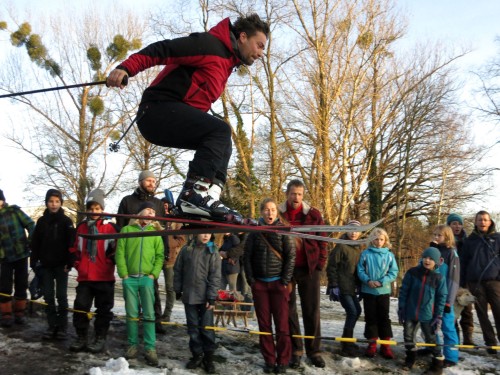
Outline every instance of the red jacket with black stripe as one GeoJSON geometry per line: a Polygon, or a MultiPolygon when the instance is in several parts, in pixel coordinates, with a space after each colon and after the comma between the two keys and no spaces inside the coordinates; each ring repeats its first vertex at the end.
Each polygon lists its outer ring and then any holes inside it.
{"type": "Polygon", "coordinates": [[[212,103],[220,97],[234,68],[241,64],[236,38],[232,32],[229,18],[226,18],[207,32],[199,33],[194,33],[186,37],[160,41],[149,45],[140,51],[132,55],[117,67],[126,71],[131,78],[147,68],[159,65],[167,65],[144,92],[141,104],[156,101],[180,101],[206,112],[210,109],[212,103]]]}

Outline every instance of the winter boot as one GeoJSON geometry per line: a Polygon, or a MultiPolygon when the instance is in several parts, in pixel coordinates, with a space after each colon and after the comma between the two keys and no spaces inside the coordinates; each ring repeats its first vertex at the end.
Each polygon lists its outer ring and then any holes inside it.
{"type": "Polygon", "coordinates": [[[195,369],[199,367],[202,363],[203,359],[203,353],[199,353],[201,354],[193,354],[193,356],[188,362],[186,365],[186,368],[189,369],[195,369]]]}
{"type": "Polygon", "coordinates": [[[463,345],[475,345],[474,341],[473,340],[473,328],[471,329],[464,329],[463,332],[463,345]]]}
{"type": "MultiPolygon", "coordinates": [[[[382,344],[380,348],[380,353],[382,356],[383,357],[387,359],[394,359],[394,355],[390,346],[391,345],[386,344],[382,344]]],[[[389,337],[387,338],[383,338],[383,340],[385,340],[389,341],[391,338],[389,337]]]]}
{"type": "Polygon", "coordinates": [[[216,373],[215,366],[213,360],[213,352],[205,352],[202,361],[203,367],[206,373],[210,374],[214,374],[216,373]]]}
{"type": "Polygon", "coordinates": [[[222,191],[223,183],[219,181],[212,181],[207,178],[193,175],[192,173],[188,173],[188,176],[179,195],[176,204],[182,213],[209,217],[222,218],[227,215],[230,214],[241,218],[241,215],[236,211],[232,210],[224,205],[219,199],[222,191]]]}
{"type": "Polygon", "coordinates": [[[416,351],[412,350],[407,350],[406,352],[406,356],[404,365],[403,369],[407,371],[411,370],[413,367],[416,361],[416,351]]]}
{"type": "Polygon", "coordinates": [[[366,348],[365,355],[370,358],[371,358],[375,357],[377,349],[377,345],[376,340],[378,339],[377,337],[369,339],[372,341],[368,344],[367,350],[366,348]]]}
{"type": "Polygon", "coordinates": [[[77,330],[77,337],[75,341],[70,345],[69,349],[74,352],[78,352],[86,350],[87,346],[88,332],[85,330],[77,330]]]}
{"type": "Polygon", "coordinates": [[[293,369],[299,369],[301,366],[301,356],[299,355],[292,355],[292,357],[289,364],[289,367],[293,369]]]}
{"type": "MultiPolygon", "coordinates": [[[[357,355],[357,347],[354,343],[350,342],[342,342],[340,355],[346,357],[356,357],[357,355]]],[[[344,328],[344,330],[342,336],[344,338],[353,338],[353,329],[348,328],[344,328]]]]}
{"type": "Polygon", "coordinates": [[[93,353],[101,353],[104,349],[106,341],[106,335],[100,334],[96,334],[93,342],[87,346],[88,350],[93,353]]]}
{"type": "Polygon", "coordinates": [[[14,302],[14,320],[16,324],[23,325],[26,323],[25,312],[27,304],[27,300],[25,299],[17,300],[17,298],[14,302]]]}
{"type": "Polygon", "coordinates": [[[137,346],[133,345],[131,346],[129,346],[125,354],[125,358],[128,360],[137,358],[138,350],[137,346]]]}
{"type": "Polygon", "coordinates": [[[68,335],[67,334],[67,328],[65,327],[58,327],[55,332],[55,338],[58,340],[66,340],[68,335]]]}
{"type": "Polygon", "coordinates": [[[42,338],[44,340],[52,340],[55,338],[57,330],[57,329],[58,328],[49,326],[45,332],[43,333],[42,338]]]}
{"type": "Polygon", "coordinates": [[[159,362],[156,350],[154,349],[149,349],[151,350],[147,350],[144,355],[146,361],[148,365],[153,366],[158,366],[159,362]]]}
{"type": "Polygon", "coordinates": [[[13,302],[9,301],[8,302],[4,302],[0,303],[1,321],[1,326],[4,327],[10,327],[13,325],[12,312],[12,303],[13,302]]]}
{"type": "Polygon", "coordinates": [[[441,375],[443,372],[443,367],[444,357],[433,357],[431,365],[428,370],[423,373],[425,375],[441,375]]]}

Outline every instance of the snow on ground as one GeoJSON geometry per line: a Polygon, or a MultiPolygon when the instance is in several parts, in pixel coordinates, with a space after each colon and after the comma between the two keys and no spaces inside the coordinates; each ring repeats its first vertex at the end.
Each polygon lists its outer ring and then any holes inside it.
{"type": "MultiPolygon", "coordinates": [[[[185,364],[189,360],[188,339],[185,327],[177,325],[167,325],[168,334],[157,336],[157,350],[160,361],[159,368],[148,367],[140,354],[137,360],[126,361],[123,356],[127,347],[121,284],[118,280],[116,287],[114,313],[121,317],[113,321],[108,338],[106,351],[98,355],[87,353],[70,353],[68,348],[75,335],[70,321],[70,339],[63,341],[42,341],[41,336],[46,328],[46,323],[42,313],[36,309],[25,328],[0,328],[0,375],[66,374],[77,375],[81,374],[98,375],[167,375],[204,374],[203,369],[185,370],[185,364]]],[[[235,375],[248,374],[262,374],[263,359],[259,351],[258,336],[243,332],[242,321],[237,321],[238,327],[229,326],[227,331],[217,331],[219,346],[215,358],[217,371],[221,374],[235,375]]],[[[300,371],[288,369],[288,374],[371,374],[404,373],[401,369],[404,359],[404,348],[401,344],[395,347],[396,360],[387,360],[377,356],[373,360],[362,356],[365,344],[360,344],[360,356],[356,358],[344,358],[339,355],[340,344],[331,340],[323,340],[322,343],[326,365],[324,369],[315,368],[304,359],[300,371]]],[[[457,366],[445,369],[444,375],[471,375],[500,374],[500,355],[495,356],[487,355],[484,350],[461,351],[461,360],[457,366]]],[[[345,315],[339,303],[329,301],[327,296],[322,293],[321,312],[323,337],[341,336],[345,315]]],[[[394,340],[402,342],[402,328],[397,322],[397,299],[392,299],[391,304],[391,318],[393,322],[394,340]]],[[[172,320],[180,324],[185,324],[184,310],[182,303],[176,302],[173,313],[172,320]]],[[[418,374],[423,372],[430,362],[430,358],[418,358],[416,367],[409,374],[418,374]]],[[[363,339],[364,320],[362,316],[355,329],[355,337],[363,339]]],[[[483,342],[479,326],[476,324],[475,342],[479,344],[483,342]]],[[[251,318],[248,329],[258,330],[257,320],[251,318]]],[[[74,280],[69,289],[70,306],[74,298],[74,280]]]]}

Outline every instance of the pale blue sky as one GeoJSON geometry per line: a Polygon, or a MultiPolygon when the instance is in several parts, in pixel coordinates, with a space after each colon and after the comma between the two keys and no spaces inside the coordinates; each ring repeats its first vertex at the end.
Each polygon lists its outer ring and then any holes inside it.
{"type": "MultiPolygon", "coordinates": [[[[489,58],[498,52],[498,44],[494,44],[495,37],[500,35],[500,23],[497,18],[500,13],[500,0],[397,0],[397,5],[408,11],[408,18],[409,26],[407,38],[412,42],[417,40],[422,42],[439,40],[446,45],[458,47],[462,45],[471,47],[475,50],[462,60],[460,67],[466,80],[472,79],[468,72],[483,63],[489,58]]],[[[34,167],[27,157],[20,152],[9,147],[4,139],[0,137],[0,158],[3,162],[0,178],[0,188],[4,190],[8,202],[24,206],[28,205],[24,190],[24,181],[29,169],[34,167]],[[10,160],[17,160],[9,164],[10,160]]],[[[38,10],[52,11],[52,9],[61,9],[68,0],[17,0],[10,3],[23,10],[26,5],[33,6],[38,10]]],[[[481,120],[475,119],[475,138],[480,144],[491,138],[491,134],[495,132],[500,140],[500,132],[496,132],[491,125],[481,120]]],[[[139,10],[155,9],[155,4],[167,2],[156,0],[124,0],[119,4],[132,4],[139,10]]],[[[12,107],[5,102],[0,104],[0,134],[6,133],[11,125],[6,119],[6,112],[12,107]]],[[[493,204],[499,201],[500,193],[490,199],[490,203],[483,205],[493,210],[497,210],[493,204]]],[[[500,188],[500,173],[491,177],[496,188],[500,188]]],[[[5,48],[8,41],[5,36],[0,36],[0,51],[5,48]]],[[[0,17],[2,14],[8,1],[0,0],[0,17]]],[[[492,165],[498,158],[498,151],[486,162],[492,165]]],[[[115,0],[100,0],[98,4],[114,4],[115,0]]],[[[464,91],[464,97],[471,97],[470,93],[464,91]]],[[[480,206],[469,208],[474,210],[480,206]]],[[[0,63],[2,57],[0,52],[0,63]]]]}

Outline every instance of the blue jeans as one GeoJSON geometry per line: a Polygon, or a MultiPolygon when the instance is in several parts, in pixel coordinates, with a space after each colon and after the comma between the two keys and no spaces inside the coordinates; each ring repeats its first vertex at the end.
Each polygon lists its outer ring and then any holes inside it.
{"type": "Polygon", "coordinates": [[[340,302],[346,313],[346,318],[344,328],[350,329],[354,329],[357,321],[362,311],[361,306],[358,299],[355,295],[340,294],[339,298],[340,302]]]}
{"type": "Polygon", "coordinates": [[[64,265],[54,267],[43,267],[43,287],[44,299],[47,304],[46,308],[46,312],[49,328],[54,329],[57,327],[61,330],[66,330],[67,326],[67,316],[68,300],[67,296],[68,274],[64,269],[64,265]],[[56,306],[55,299],[57,299],[57,308],[56,306]]]}
{"type": "Polygon", "coordinates": [[[204,304],[184,304],[186,317],[188,334],[190,338],[189,345],[190,350],[194,356],[199,355],[202,353],[210,352],[214,352],[217,347],[215,340],[215,330],[207,330],[202,327],[214,326],[214,317],[213,310],[207,310],[206,305],[204,304]]]}

